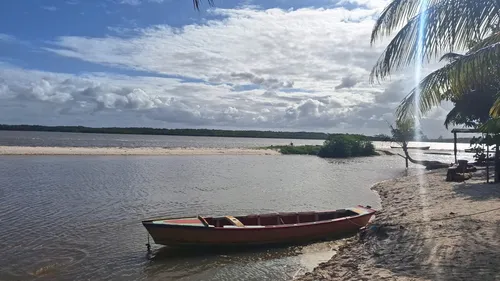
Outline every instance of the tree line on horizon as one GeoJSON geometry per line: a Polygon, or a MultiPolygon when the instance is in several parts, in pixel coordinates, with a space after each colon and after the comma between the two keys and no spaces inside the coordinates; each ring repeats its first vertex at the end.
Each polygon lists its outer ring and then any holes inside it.
{"type": "MultiPolygon", "coordinates": [[[[379,134],[372,136],[367,136],[360,134],[349,134],[335,133],[331,134],[320,132],[303,132],[270,131],[248,130],[232,130],[210,129],[173,129],[159,128],[137,127],[107,127],[97,128],[81,126],[54,126],[32,125],[14,125],[0,124],[0,131],[32,131],[55,132],[82,133],[122,134],[162,135],[195,136],[224,137],[264,138],[291,139],[297,139],[326,140],[329,136],[336,135],[348,135],[364,137],[371,141],[393,141],[392,137],[385,134],[379,134]]],[[[424,140],[436,142],[452,142],[453,139],[440,138],[435,140],[427,139],[424,135],[424,140]]],[[[469,142],[470,138],[460,138],[458,142],[469,142]]]]}

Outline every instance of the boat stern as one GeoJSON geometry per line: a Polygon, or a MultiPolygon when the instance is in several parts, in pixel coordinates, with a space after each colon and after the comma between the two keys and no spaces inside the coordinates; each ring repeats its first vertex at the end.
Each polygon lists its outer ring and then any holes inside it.
{"type": "Polygon", "coordinates": [[[162,218],[143,220],[142,223],[156,244],[168,245],[181,243],[186,237],[186,235],[191,235],[193,230],[201,230],[213,228],[215,227],[213,225],[209,225],[203,217],[197,216],[199,217],[173,218],[162,218]]]}
{"type": "Polygon", "coordinates": [[[377,211],[371,208],[371,206],[367,206],[359,205],[358,206],[350,208],[348,209],[356,213],[361,216],[362,215],[370,215],[370,216],[374,215],[377,211]]]}

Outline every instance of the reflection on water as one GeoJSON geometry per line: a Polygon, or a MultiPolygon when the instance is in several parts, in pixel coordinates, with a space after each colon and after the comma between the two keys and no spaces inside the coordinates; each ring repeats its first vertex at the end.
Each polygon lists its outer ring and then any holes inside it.
{"type": "Polygon", "coordinates": [[[338,161],[329,161],[310,156],[208,156],[176,157],[78,156],[50,157],[2,156],[0,160],[0,246],[3,255],[0,261],[0,280],[240,280],[288,280],[300,270],[308,270],[331,256],[335,242],[325,242],[304,246],[256,249],[242,252],[205,253],[173,252],[153,244],[153,259],[147,259],[146,252],[147,232],[139,222],[144,218],[162,215],[174,216],[199,214],[206,215],[235,215],[264,212],[315,210],[329,210],[359,204],[367,204],[379,208],[379,198],[368,189],[376,182],[398,176],[404,171],[401,158],[385,156],[338,161]]]}
{"type": "Polygon", "coordinates": [[[233,250],[225,249],[218,250],[174,249],[167,247],[160,248],[152,253],[149,262],[144,271],[145,278],[149,280],[176,280],[180,279],[187,280],[235,280],[234,272],[238,272],[239,280],[260,280],[264,277],[274,280],[288,280],[301,273],[311,270],[320,263],[328,260],[334,253],[334,249],[342,242],[338,241],[332,241],[300,246],[275,246],[271,248],[262,247],[233,250]]]}

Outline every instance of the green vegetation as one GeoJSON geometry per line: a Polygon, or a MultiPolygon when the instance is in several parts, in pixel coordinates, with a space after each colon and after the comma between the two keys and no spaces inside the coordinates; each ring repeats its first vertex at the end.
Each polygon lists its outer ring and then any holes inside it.
{"type": "Polygon", "coordinates": [[[367,137],[356,135],[330,135],[323,145],[310,145],[296,146],[292,145],[284,146],[270,146],[265,149],[278,149],[280,153],[288,155],[316,155],[323,158],[343,158],[378,155],[375,151],[374,147],[367,137]]]}
{"type": "Polygon", "coordinates": [[[373,145],[366,137],[353,135],[330,135],[324,144],[319,151],[318,156],[326,158],[344,158],[364,156],[372,156],[377,154],[373,145]]]}
{"type": "Polygon", "coordinates": [[[318,155],[319,152],[322,147],[321,145],[309,145],[297,146],[287,145],[285,146],[271,146],[266,148],[269,149],[278,149],[281,154],[290,155],[318,155]]]}
{"type": "MultiPolygon", "coordinates": [[[[269,131],[247,130],[225,130],[203,129],[173,129],[151,128],[130,127],[126,128],[115,127],[101,128],[95,128],[79,126],[51,126],[29,125],[8,125],[0,124],[0,131],[4,130],[11,131],[35,131],[58,132],[85,133],[120,134],[165,135],[192,136],[225,137],[261,138],[294,139],[311,139],[326,140],[329,135],[327,133],[315,132],[287,132],[269,131]]],[[[374,136],[353,135],[366,138],[372,141],[388,141],[391,137],[381,134],[374,136]]],[[[342,134],[332,134],[335,135],[344,135],[342,134]]]]}

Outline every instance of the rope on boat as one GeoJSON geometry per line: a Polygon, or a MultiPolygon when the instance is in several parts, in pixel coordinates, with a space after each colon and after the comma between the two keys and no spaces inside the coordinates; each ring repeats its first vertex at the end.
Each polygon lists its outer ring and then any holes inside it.
{"type": "Polygon", "coordinates": [[[348,221],[353,224],[359,227],[365,227],[365,225],[358,224],[354,222],[349,218],[347,218],[347,222],[348,221]]]}
{"type": "Polygon", "coordinates": [[[147,245],[146,243],[148,253],[151,253],[151,246],[149,237],[149,233],[147,233],[147,245]]]}

